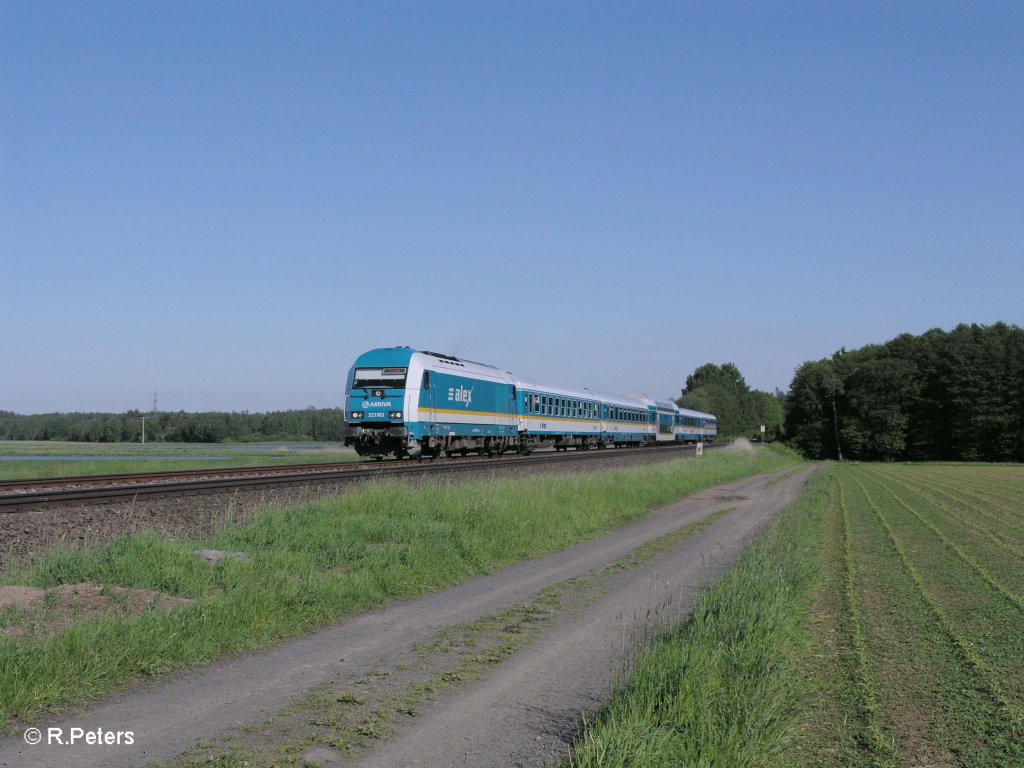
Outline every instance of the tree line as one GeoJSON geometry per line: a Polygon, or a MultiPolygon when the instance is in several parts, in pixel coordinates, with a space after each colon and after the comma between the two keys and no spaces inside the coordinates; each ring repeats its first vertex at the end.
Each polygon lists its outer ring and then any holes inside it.
{"type": "Polygon", "coordinates": [[[185,443],[248,442],[290,440],[342,441],[343,413],[339,408],[322,409],[308,409],[261,413],[237,412],[208,412],[198,413],[176,412],[145,413],[130,411],[124,414],[86,413],[21,415],[0,410],[0,440],[48,440],[82,442],[140,442],[142,437],[142,417],[145,417],[146,441],[185,443]]]}
{"type": "Polygon", "coordinates": [[[809,457],[878,460],[1024,461],[1024,329],[999,322],[993,326],[959,325],[949,333],[937,328],[918,336],[904,334],[881,345],[871,345],[852,351],[842,349],[825,359],[805,363],[796,370],[788,395],[784,429],[787,440],[809,457]]]}
{"type": "Polygon", "coordinates": [[[782,435],[786,395],[777,390],[773,393],[751,389],[738,369],[733,363],[718,364],[708,363],[697,368],[686,380],[681,397],[675,402],[681,407],[716,415],[719,438],[750,437],[761,438],[760,426],[766,426],[764,436],[770,440],[778,440],[782,435]]]}
{"type": "MultiPolygon", "coordinates": [[[[720,437],[759,437],[762,424],[769,440],[784,440],[811,458],[838,458],[864,460],[1024,461],[1024,329],[999,322],[993,326],[961,325],[949,332],[936,328],[918,336],[904,334],[886,343],[849,351],[843,348],[828,358],[804,363],[796,371],[788,393],[752,390],[734,363],[700,365],[687,379],[677,405],[716,415],[720,437]]],[[[85,442],[139,442],[145,415],[147,441],[208,443],[286,440],[342,441],[342,410],[309,408],[267,413],[91,413],[20,415],[0,410],[0,440],[55,440],[85,442]]]]}

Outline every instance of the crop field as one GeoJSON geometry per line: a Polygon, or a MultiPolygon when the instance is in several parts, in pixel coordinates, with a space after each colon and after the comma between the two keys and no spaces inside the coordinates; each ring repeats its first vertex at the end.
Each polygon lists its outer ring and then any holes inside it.
{"type": "Polygon", "coordinates": [[[798,765],[1023,766],[1022,715],[1024,708],[1024,468],[1019,466],[925,465],[855,465],[835,468],[823,531],[824,581],[813,616],[817,649],[806,669],[821,690],[816,700],[821,717],[815,722],[798,765]]]}
{"type": "Polygon", "coordinates": [[[697,605],[692,618],[651,641],[617,691],[609,708],[582,733],[569,764],[576,766],[702,765],[707,766],[898,766],[1019,768],[1024,762],[1024,466],[951,465],[827,464],[819,470],[803,496],[697,605]]]}

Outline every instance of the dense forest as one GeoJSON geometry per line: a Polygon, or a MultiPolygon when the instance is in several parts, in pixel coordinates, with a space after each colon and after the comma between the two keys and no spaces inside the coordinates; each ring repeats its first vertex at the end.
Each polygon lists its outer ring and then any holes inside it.
{"type": "Polygon", "coordinates": [[[765,435],[768,440],[777,440],[783,435],[785,395],[780,391],[769,393],[751,389],[735,365],[731,363],[720,365],[709,363],[696,369],[692,375],[688,376],[680,398],[676,402],[681,407],[713,414],[717,417],[718,435],[723,438],[743,437],[760,437],[760,425],[767,427],[765,435]]]}
{"type": "Polygon", "coordinates": [[[961,325],[948,333],[936,328],[916,337],[907,333],[888,342],[851,351],[843,349],[826,359],[804,363],[796,372],[786,401],[785,438],[809,457],[867,460],[955,460],[1024,461],[1024,329],[1000,323],[991,326],[961,325]]]}
{"type": "Polygon", "coordinates": [[[142,435],[142,417],[145,417],[146,442],[167,442],[209,443],[230,441],[241,442],[293,440],[342,441],[343,418],[341,409],[308,409],[265,413],[227,413],[219,412],[197,413],[175,412],[145,413],[134,411],[123,414],[86,413],[23,415],[0,411],[0,440],[51,440],[85,442],[140,442],[142,435]]]}

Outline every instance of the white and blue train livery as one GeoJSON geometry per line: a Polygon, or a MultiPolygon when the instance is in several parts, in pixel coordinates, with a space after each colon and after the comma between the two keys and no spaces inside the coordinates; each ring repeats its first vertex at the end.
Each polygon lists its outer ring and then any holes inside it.
{"type": "Polygon", "coordinates": [[[441,354],[399,347],[372,350],[360,356],[349,372],[346,387],[344,444],[354,446],[358,454],[379,459],[391,454],[397,458],[475,453],[499,454],[508,451],[527,453],[546,445],[561,450],[650,445],[662,442],[713,440],[716,431],[710,414],[700,414],[702,421],[699,434],[683,427],[679,419],[682,411],[673,404],[642,396],[619,397],[542,383],[517,376],[494,367],[441,354]]]}

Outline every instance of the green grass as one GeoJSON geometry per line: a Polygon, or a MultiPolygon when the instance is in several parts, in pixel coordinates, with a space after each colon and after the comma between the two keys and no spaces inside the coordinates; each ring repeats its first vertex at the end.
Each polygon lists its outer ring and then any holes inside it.
{"type": "Polygon", "coordinates": [[[150,611],[128,618],[101,617],[81,620],[51,638],[33,641],[0,637],[0,722],[24,718],[103,694],[132,681],[263,646],[398,598],[410,598],[519,561],[562,549],[634,521],[689,492],[746,476],[779,470],[798,462],[793,454],[772,448],[747,456],[718,451],[699,460],[674,461],[646,467],[576,475],[541,475],[514,479],[415,487],[390,481],[369,485],[335,498],[265,513],[245,526],[231,525],[204,541],[167,540],[151,535],[125,537],[98,548],[54,553],[32,567],[5,575],[4,582],[44,587],[85,581],[154,590],[196,600],[192,604],[169,611],[150,611]],[[248,552],[249,562],[227,561],[211,566],[192,555],[200,547],[248,552]]]}
{"type": "Polygon", "coordinates": [[[606,711],[587,727],[574,745],[569,763],[573,766],[616,768],[659,766],[719,766],[726,768],[772,764],[797,734],[800,708],[794,689],[795,650],[805,642],[803,626],[811,604],[808,596],[816,574],[816,552],[821,540],[822,502],[827,496],[827,478],[815,476],[802,500],[785,512],[713,589],[697,600],[691,618],[672,630],[654,635],[638,656],[627,679],[617,688],[606,711]]]}
{"type": "Polygon", "coordinates": [[[804,495],[699,603],[689,621],[650,642],[609,707],[578,739],[571,763],[580,766],[896,766],[1024,766],[1022,715],[1024,704],[1024,560],[1019,526],[1024,488],[1024,466],[870,465],[827,465],[814,477],[804,495]]]}
{"type": "Polygon", "coordinates": [[[359,460],[358,456],[334,443],[301,443],[231,444],[113,443],[109,444],[36,441],[0,441],[0,480],[13,480],[86,475],[186,470],[359,460]],[[18,460],[24,456],[54,456],[52,460],[18,460]],[[60,460],[61,456],[74,456],[74,460],[60,460]],[[310,450],[290,450],[299,446],[310,450]],[[213,456],[218,459],[194,458],[213,456]]]}

